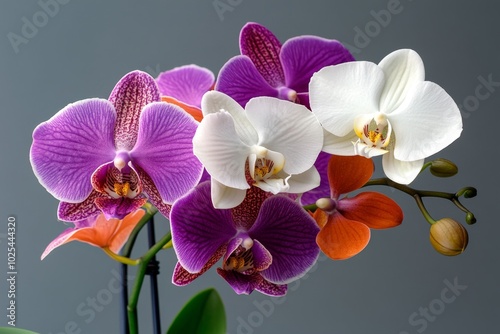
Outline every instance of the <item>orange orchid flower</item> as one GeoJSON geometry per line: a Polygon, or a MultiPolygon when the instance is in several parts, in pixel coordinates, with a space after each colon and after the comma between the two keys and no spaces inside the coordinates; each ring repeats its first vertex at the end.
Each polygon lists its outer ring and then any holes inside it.
{"type": "Polygon", "coordinates": [[[351,198],[345,197],[340,199],[340,196],[361,188],[372,176],[374,169],[373,160],[360,156],[339,156],[333,155],[330,159],[328,165],[328,178],[330,186],[331,198],[321,198],[316,203],[318,208],[312,215],[321,229],[316,238],[317,243],[321,250],[329,257],[334,260],[347,259],[361,252],[367,245],[370,239],[370,228],[377,229],[383,229],[398,226],[403,221],[403,212],[396,202],[381,193],[373,192],[363,192],[351,198]]]}
{"type": "Polygon", "coordinates": [[[146,213],[143,209],[139,209],[124,217],[122,220],[116,219],[106,220],[104,213],[75,223],[75,227],[69,228],[64,231],[49,244],[41,256],[42,261],[53,249],[72,241],[78,241],[87,243],[93,246],[99,247],[117,254],[128,239],[133,229],[146,213]]]}

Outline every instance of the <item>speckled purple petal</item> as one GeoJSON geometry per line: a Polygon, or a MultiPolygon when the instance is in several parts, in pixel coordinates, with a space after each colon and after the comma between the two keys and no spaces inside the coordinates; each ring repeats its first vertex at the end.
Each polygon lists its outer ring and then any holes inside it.
{"type": "Polygon", "coordinates": [[[161,73],[156,80],[161,95],[172,97],[184,103],[200,108],[202,96],[214,86],[215,80],[214,75],[210,70],[193,64],[179,67],[161,73]]]}
{"type": "Polygon", "coordinates": [[[139,117],[143,107],[152,102],[160,101],[160,94],[155,80],[147,73],[140,71],[133,71],[124,76],[117,84],[111,93],[109,99],[115,107],[117,114],[116,124],[114,130],[114,142],[117,150],[131,150],[136,142],[139,124],[139,117]]]}
{"type": "Polygon", "coordinates": [[[253,240],[252,252],[253,258],[254,269],[258,271],[261,271],[266,269],[271,265],[272,261],[272,256],[268,250],[257,240],[253,240]]]}
{"type": "Polygon", "coordinates": [[[87,99],[68,105],[47,121],[38,125],[33,134],[33,142],[30,153],[30,159],[35,174],[42,185],[57,199],[69,202],[80,202],[89,196],[92,189],[90,178],[95,169],[102,164],[114,158],[113,135],[113,128],[116,116],[113,106],[107,101],[102,99],[87,99]]]}
{"type": "Polygon", "coordinates": [[[255,66],[249,58],[245,56],[235,56],[228,61],[220,70],[216,84],[215,89],[228,95],[244,107],[251,98],[259,96],[279,97],[279,91],[268,83],[257,70],[255,66]]]}
{"type": "Polygon", "coordinates": [[[240,237],[236,237],[232,239],[231,239],[227,245],[226,252],[223,257],[223,262],[225,263],[232,254],[241,244],[243,240],[244,239],[240,237]]]}
{"type": "Polygon", "coordinates": [[[270,282],[263,278],[259,285],[255,288],[258,291],[262,293],[270,296],[277,297],[283,296],[286,294],[287,290],[287,285],[285,284],[275,284],[270,282]]]}
{"type": "Polygon", "coordinates": [[[219,261],[222,256],[226,251],[226,245],[222,245],[213,255],[209,260],[198,273],[191,273],[186,270],[182,266],[179,262],[175,266],[172,278],[172,283],[179,286],[183,286],[189,284],[195,279],[200,276],[213,266],[217,262],[219,261]]]}
{"type": "Polygon", "coordinates": [[[249,294],[255,290],[259,285],[263,279],[258,273],[256,273],[249,275],[242,274],[238,272],[231,270],[224,270],[220,268],[217,268],[217,273],[224,278],[237,294],[249,294]]]}
{"type": "Polygon", "coordinates": [[[261,75],[271,86],[276,87],[284,85],[285,81],[285,77],[280,60],[280,56],[281,44],[274,34],[265,27],[257,23],[250,22],[243,27],[240,33],[240,48],[241,54],[249,57],[261,75]]]}
{"type": "Polygon", "coordinates": [[[95,199],[104,195],[94,190],[91,193],[83,202],[77,203],[60,202],[58,208],[58,219],[63,221],[72,222],[82,221],[87,218],[99,214],[100,210],[95,203],[95,199]]]}
{"type": "Polygon", "coordinates": [[[134,166],[135,169],[139,176],[143,188],[143,192],[147,197],[149,201],[158,209],[158,211],[168,219],[169,219],[171,209],[172,205],[164,203],[155,185],[149,176],[138,166],[134,166]]]}
{"type": "Polygon", "coordinates": [[[98,208],[103,212],[107,220],[114,218],[118,219],[122,219],[130,213],[135,211],[145,204],[147,199],[139,196],[132,199],[124,197],[117,198],[105,197],[99,197],[95,199],[95,203],[98,208]]]}
{"type": "Polygon", "coordinates": [[[328,164],[331,154],[324,152],[320,152],[316,161],[314,165],[318,171],[320,175],[320,185],[317,187],[307,192],[303,193],[300,199],[301,204],[304,205],[315,204],[316,200],[320,198],[330,198],[330,188],[328,180],[327,168],[328,164]]]}
{"type": "Polygon", "coordinates": [[[232,222],[230,210],[215,209],[212,205],[210,193],[210,183],[206,182],[199,185],[185,196],[181,198],[173,205],[170,217],[173,246],[179,262],[188,272],[195,273],[200,271],[218,249],[223,245],[228,243],[230,239],[236,235],[236,230],[232,222]]]}
{"type": "Polygon", "coordinates": [[[153,181],[161,196],[163,201],[170,204],[193,188],[199,182],[203,170],[203,166],[193,153],[193,145],[192,140],[197,128],[197,122],[179,107],[167,103],[159,102],[150,104],[144,108],[140,118],[139,132],[136,145],[130,153],[133,165],[141,167],[153,181]]]}
{"type": "Polygon", "coordinates": [[[286,86],[298,92],[307,92],[310,79],[314,73],[326,66],[338,64],[355,60],[349,52],[341,43],[335,40],[330,40],[314,36],[301,36],[289,39],[283,45],[280,56],[284,71],[286,80],[286,86]]]}
{"type": "Polygon", "coordinates": [[[316,236],[319,232],[319,228],[313,218],[298,204],[289,198],[281,196],[274,196],[267,199],[263,204],[260,210],[259,215],[255,223],[248,232],[252,239],[257,240],[262,243],[272,256],[272,263],[269,268],[261,272],[262,276],[270,282],[278,284],[286,284],[302,276],[313,266],[317,259],[319,253],[319,249],[316,243],[316,236]]]}
{"type": "Polygon", "coordinates": [[[241,204],[231,209],[233,220],[236,227],[245,230],[249,230],[256,220],[263,202],[269,197],[272,196],[272,193],[264,191],[258,187],[251,187],[247,190],[245,198],[241,204]]]}

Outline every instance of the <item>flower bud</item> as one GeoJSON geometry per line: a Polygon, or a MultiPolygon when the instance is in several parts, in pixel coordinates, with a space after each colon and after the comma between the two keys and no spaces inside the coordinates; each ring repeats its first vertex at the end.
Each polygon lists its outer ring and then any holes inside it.
{"type": "Polygon", "coordinates": [[[470,225],[471,225],[476,223],[476,219],[473,213],[472,212],[468,212],[466,215],[466,223],[470,225]]]}
{"type": "Polygon", "coordinates": [[[430,241],[433,247],[441,254],[449,256],[453,256],[461,254],[465,249],[468,243],[468,234],[466,229],[456,221],[450,218],[442,218],[432,225],[430,229],[430,241]]]}
{"type": "Polygon", "coordinates": [[[431,162],[430,171],[434,176],[441,177],[449,177],[453,176],[458,173],[458,167],[452,162],[446,159],[440,158],[437,159],[431,162]]]}

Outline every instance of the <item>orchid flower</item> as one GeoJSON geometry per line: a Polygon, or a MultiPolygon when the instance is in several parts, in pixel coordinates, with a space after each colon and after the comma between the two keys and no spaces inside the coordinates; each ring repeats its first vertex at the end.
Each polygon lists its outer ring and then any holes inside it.
{"type": "Polygon", "coordinates": [[[309,106],[308,85],[313,73],[324,67],[355,60],[349,52],[341,43],[335,40],[330,40],[314,36],[300,36],[289,39],[282,45],[273,33],[263,26],[257,23],[247,23],[240,32],[240,47],[241,55],[232,58],[220,69],[215,89],[230,96],[243,106],[253,97],[262,96],[275,97],[309,106]]]}
{"type": "Polygon", "coordinates": [[[178,67],[161,73],[156,80],[163,101],[175,104],[179,106],[194,117],[199,123],[202,118],[201,105],[201,101],[203,94],[210,90],[212,90],[215,84],[214,74],[208,69],[193,64],[178,67]]]}
{"type": "Polygon", "coordinates": [[[190,283],[205,272],[222,258],[222,267],[217,269],[218,274],[222,276],[238,294],[248,294],[255,290],[271,296],[280,296],[286,294],[287,284],[303,276],[316,262],[319,252],[315,239],[319,229],[313,219],[295,202],[286,196],[273,196],[256,187],[252,189],[248,198],[238,207],[231,209],[215,209],[210,202],[210,182],[204,182],[174,204],[171,214],[171,229],[173,246],[179,261],[174,270],[173,283],[182,286],[190,283]]]}
{"type": "Polygon", "coordinates": [[[192,152],[192,139],[198,123],[176,105],[159,102],[160,96],[154,79],[144,72],[135,71],[123,76],[112,92],[109,100],[94,98],[79,101],[68,105],[47,121],[39,125],[34,131],[30,157],[33,169],[40,183],[55,197],[61,201],[58,214],[61,221],[81,221],[102,211],[107,218],[122,218],[139,208],[148,200],[164,214],[168,216],[171,204],[197,184],[201,176],[202,166],[192,152]]]}
{"type": "Polygon", "coordinates": [[[84,242],[96,247],[107,249],[116,254],[118,253],[128,239],[133,229],[145,214],[144,209],[139,209],[124,217],[122,220],[116,219],[107,220],[104,214],[87,218],[81,221],[74,222],[74,227],[69,228],[64,231],[47,246],[41,257],[42,260],[51,252],[56,248],[72,241],[77,241],[84,242]]]}
{"type": "Polygon", "coordinates": [[[379,229],[384,229],[398,226],[403,221],[403,212],[396,202],[384,195],[376,192],[362,192],[351,198],[341,198],[341,194],[346,194],[360,188],[371,178],[374,168],[372,160],[361,156],[337,156],[333,155],[328,164],[328,179],[330,186],[330,198],[321,198],[316,201],[318,208],[313,215],[321,229],[317,236],[317,243],[321,250],[329,257],[336,260],[349,258],[361,252],[367,245],[370,239],[370,228],[379,229]]]}
{"type": "Polygon", "coordinates": [[[246,191],[252,185],[274,194],[282,192],[293,193],[302,193],[319,185],[320,181],[318,172],[313,165],[323,145],[323,134],[321,126],[313,114],[304,106],[274,98],[262,97],[251,99],[244,109],[230,97],[216,90],[205,94],[202,100],[202,109],[204,117],[197,130],[193,140],[194,153],[204,165],[212,180],[212,203],[217,208],[231,208],[240,204],[245,197],[246,191]]]}
{"type": "Polygon", "coordinates": [[[383,168],[385,173],[391,180],[403,184],[408,184],[416,178],[426,158],[446,147],[459,137],[462,130],[462,121],[458,107],[451,97],[437,84],[424,80],[424,65],[419,55],[414,50],[402,49],[389,54],[378,65],[370,62],[360,61],[330,66],[319,71],[312,77],[310,85],[310,101],[312,109],[327,132],[323,150],[333,154],[348,155],[358,154],[367,157],[383,155],[383,168]]]}

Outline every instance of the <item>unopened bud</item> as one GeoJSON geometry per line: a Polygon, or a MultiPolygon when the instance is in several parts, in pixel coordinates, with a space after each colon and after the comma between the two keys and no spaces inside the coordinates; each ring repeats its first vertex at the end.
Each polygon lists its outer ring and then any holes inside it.
{"type": "Polygon", "coordinates": [[[468,212],[466,215],[466,223],[470,225],[471,225],[476,223],[476,219],[473,213],[472,212],[468,212]]]}
{"type": "Polygon", "coordinates": [[[465,249],[468,243],[468,234],[466,229],[456,221],[450,218],[442,218],[432,225],[430,229],[430,241],[433,247],[441,254],[449,256],[453,256],[461,254],[465,249]]]}
{"type": "Polygon", "coordinates": [[[450,177],[456,175],[458,172],[458,167],[452,162],[446,159],[440,158],[437,159],[431,162],[430,171],[434,176],[441,177],[450,177]]]}

